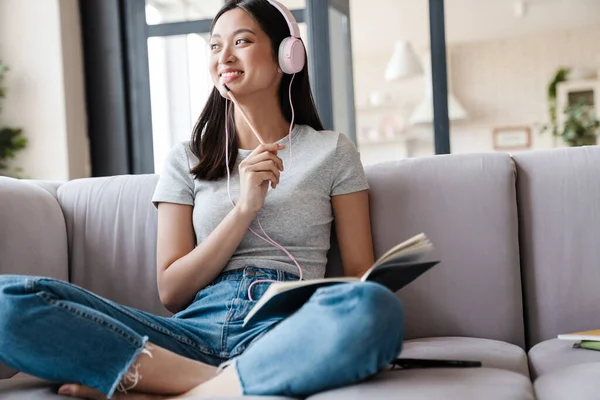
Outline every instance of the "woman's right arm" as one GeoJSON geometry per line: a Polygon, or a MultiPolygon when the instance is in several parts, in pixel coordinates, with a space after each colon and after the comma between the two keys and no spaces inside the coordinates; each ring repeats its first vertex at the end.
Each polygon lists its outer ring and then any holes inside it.
{"type": "Polygon", "coordinates": [[[249,227],[255,216],[251,213],[245,212],[238,207],[233,208],[212,233],[199,245],[195,248],[195,239],[192,220],[192,206],[169,203],[160,203],[158,209],[157,266],[158,289],[161,301],[170,312],[175,313],[185,308],[193,299],[197,292],[215,279],[222,270],[235,251],[249,227]]]}
{"type": "Polygon", "coordinates": [[[158,210],[157,261],[157,278],[158,290],[161,301],[168,310],[175,313],[183,309],[190,304],[197,292],[215,279],[231,258],[263,204],[269,184],[275,187],[279,181],[279,172],[284,168],[280,158],[276,156],[277,149],[282,149],[275,144],[258,146],[240,165],[240,196],[238,202],[206,239],[196,247],[193,227],[192,206],[165,202],[159,203],[158,210]]]}

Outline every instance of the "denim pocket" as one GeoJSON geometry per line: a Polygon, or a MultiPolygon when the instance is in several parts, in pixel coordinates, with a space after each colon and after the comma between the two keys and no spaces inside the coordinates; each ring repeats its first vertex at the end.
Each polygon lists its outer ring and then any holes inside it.
{"type": "Polygon", "coordinates": [[[234,298],[227,301],[226,306],[228,310],[228,316],[227,321],[234,321],[243,320],[247,314],[247,300],[242,299],[238,298],[234,298]]]}
{"type": "Polygon", "coordinates": [[[242,285],[238,298],[233,299],[227,303],[227,307],[229,308],[231,317],[230,320],[243,320],[258,301],[264,294],[272,282],[260,282],[253,285],[251,289],[252,300],[249,299],[248,292],[248,285],[242,285]]]}

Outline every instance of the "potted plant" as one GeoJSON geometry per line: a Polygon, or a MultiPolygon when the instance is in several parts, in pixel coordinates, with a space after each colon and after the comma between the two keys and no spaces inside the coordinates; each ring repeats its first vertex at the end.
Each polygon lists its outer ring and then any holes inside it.
{"type": "Polygon", "coordinates": [[[557,128],[557,134],[562,138],[564,142],[570,146],[574,146],[597,145],[597,138],[600,134],[600,121],[595,114],[593,107],[581,101],[565,109],[565,121],[563,125],[557,128]]]}
{"type": "Polygon", "coordinates": [[[554,137],[559,137],[569,146],[597,145],[597,138],[600,134],[600,122],[594,111],[593,106],[580,101],[567,107],[563,110],[557,110],[557,85],[562,82],[566,81],[570,72],[570,68],[559,68],[548,86],[548,98],[550,122],[542,127],[541,132],[551,130],[554,137]],[[564,112],[564,123],[558,124],[558,111],[564,112]]]}
{"type": "MultiPolygon", "coordinates": [[[[21,168],[15,168],[11,169],[8,164],[8,161],[16,156],[17,152],[25,148],[29,142],[22,134],[22,128],[7,127],[0,124],[0,175],[9,176],[20,178],[21,168]]],[[[3,83],[5,75],[8,70],[8,67],[0,62],[0,100],[4,98],[6,94],[6,88],[3,87],[3,83]]],[[[1,104],[0,105],[0,116],[2,111],[1,104]]]]}

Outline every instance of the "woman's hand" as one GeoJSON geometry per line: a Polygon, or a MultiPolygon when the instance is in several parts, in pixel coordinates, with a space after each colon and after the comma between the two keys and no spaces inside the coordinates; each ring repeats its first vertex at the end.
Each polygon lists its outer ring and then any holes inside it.
{"type": "Polygon", "coordinates": [[[239,164],[240,182],[240,195],[237,205],[243,213],[255,215],[262,207],[268,190],[269,182],[274,190],[279,182],[280,172],[283,171],[283,161],[276,155],[277,151],[282,149],[286,146],[282,144],[261,144],[245,159],[239,164]]]}

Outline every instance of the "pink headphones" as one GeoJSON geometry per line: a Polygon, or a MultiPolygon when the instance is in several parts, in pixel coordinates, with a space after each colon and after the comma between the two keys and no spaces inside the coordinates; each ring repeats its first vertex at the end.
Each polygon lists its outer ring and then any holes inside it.
{"type": "Polygon", "coordinates": [[[280,43],[278,57],[280,69],[287,74],[294,74],[301,71],[305,64],[305,50],[303,42],[300,39],[300,31],[297,23],[291,12],[286,7],[276,0],[267,0],[272,6],[279,10],[287,22],[290,32],[290,36],[286,38],[280,43]]]}

